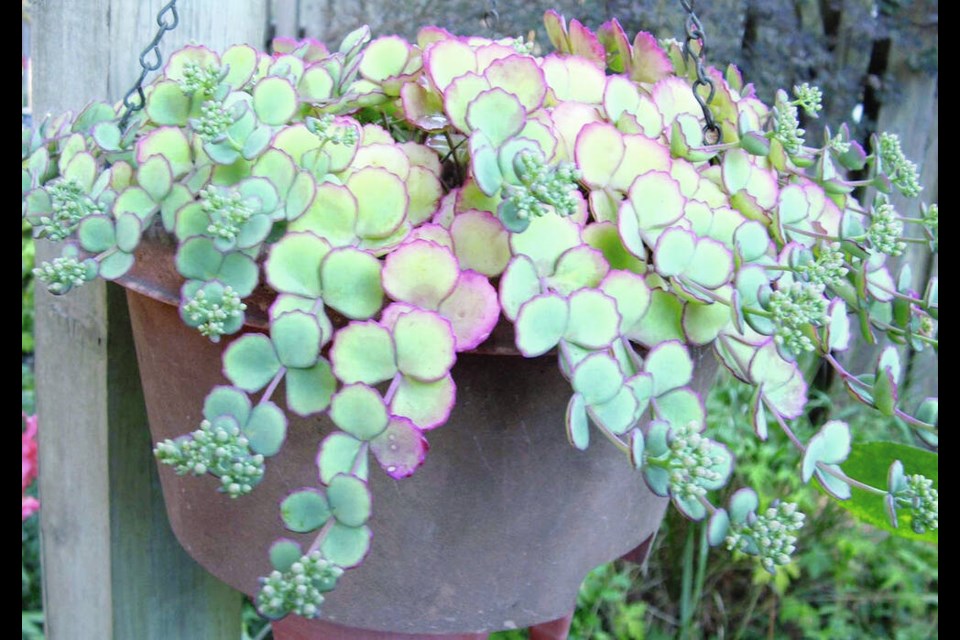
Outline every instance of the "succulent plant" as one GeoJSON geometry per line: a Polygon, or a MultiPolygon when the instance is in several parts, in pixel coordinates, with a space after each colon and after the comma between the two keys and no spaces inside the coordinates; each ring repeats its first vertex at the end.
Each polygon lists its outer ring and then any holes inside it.
{"type": "Polygon", "coordinates": [[[764,105],[734,69],[707,71],[717,91],[709,107],[722,135],[716,144],[705,143],[703,114],[690,86],[695,74],[676,44],[641,33],[631,42],[615,20],[592,32],[549,11],[545,23],[556,52],[540,57],[522,40],[457,37],[435,26],[422,29],[415,43],[358,29],[333,52],[317,42],[278,41],[273,56],[239,45],[219,54],[197,45],[176,51],[146,93],[146,105],[121,128],[119,109],[102,103],[46,121],[22,134],[22,210],[37,234],[64,243],[62,255],[35,272],[57,294],[96,278],[119,279],[134,265],[143,234],[153,226],[176,238],[183,321],[214,341],[242,330],[246,298],[260,285],[275,292],[268,333],[244,333],[223,350],[223,370],[230,383],[209,392],[199,431],[156,445],[157,458],[182,473],[216,475],[230,498],[253,491],[285,439],[287,417],[272,399],[283,381],[286,409],[302,417],[326,413],[337,428],[317,441],[319,485],[294,491],[279,507],[288,530],[316,535],[308,550],[286,539],[274,545],[258,603],[264,614],[314,616],[344,570],[361,563],[371,544],[370,458],[394,479],[414,474],[428,452],[427,432],[445,424],[457,395],[451,371],[459,353],[479,347],[502,318],[513,324],[516,348],[525,357],[555,356],[572,387],[565,428],[572,445],[583,450],[594,436],[607,439],[624,452],[655,494],[669,497],[689,518],[709,520],[709,541],[757,556],[770,572],[789,561],[803,516],[785,502],[761,508],[753,490],[741,489],[724,508],[715,504],[735,464],[729,451],[705,433],[705,403],[690,387],[695,370],[691,350],[710,347],[734,376],[755,388],[750,419],[760,440],[774,423],[803,453],[802,478],[862,510],[886,508],[891,528],[906,517],[914,531],[937,536],[936,463],[901,444],[887,449],[883,481],[848,476],[843,466],[857,446],[846,422],[830,421],[805,442],[789,424],[804,412],[808,390],[798,358],[812,352],[833,366],[854,398],[908,425],[928,448],[937,448],[937,398],[926,399],[912,415],[897,405],[902,370],[897,347],[884,350],[873,372],[849,373],[834,355],[851,345],[851,315],[865,338],[937,351],[938,285],[933,278],[922,295],[912,290],[908,267],[895,279],[886,263],[912,242],[939,248],[936,204],[911,217],[899,214],[885,194],[919,195],[917,172],[894,135],[875,135],[867,152],[843,127],[817,148],[805,141],[799,111],[815,117],[822,97],[818,89],[804,84],[764,105]],[[879,193],[870,205],[854,195],[865,186],[879,193]]]}

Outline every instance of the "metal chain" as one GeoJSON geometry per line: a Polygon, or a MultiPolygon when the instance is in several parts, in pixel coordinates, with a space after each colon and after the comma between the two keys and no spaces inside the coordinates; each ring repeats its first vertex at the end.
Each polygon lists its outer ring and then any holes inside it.
{"type": "Polygon", "coordinates": [[[481,20],[484,26],[494,35],[498,35],[498,31],[500,24],[500,16],[497,5],[497,0],[488,0],[486,9],[481,16],[481,20]]]}
{"type": "Polygon", "coordinates": [[[159,27],[152,41],[144,48],[139,57],[141,72],[135,83],[126,94],[123,99],[123,104],[126,110],[120,121],[120,129],[124,128],[133,114],[143,109],[145,105],[145,96],[143,88],[144,81],[149,73],[160,68],[162,64],[162,57],[159,45],[165,33],[173,30],[179,25],[179,16],[176,5],[177,0],[171,0],[157,13],[156,22],[159,27]]]}
{"type": "Polygon", "coordinates": [[[694,7],[694,0],[680,0],[680,4],[687,13],[685,24],[686,38],[683,47],[684,58],[686,62],[695,61],[697,79],[692,84],[693,95],[703,111],[706,124],[703,128],[704,138],[707,144],[715,144],[720,142],[722,133],[720,128],[716,123],[709,105],[715,94],[716,89],[712,79],[708,75],[705,70],[706,52],[705,36],[702,24],[696,14],[694,7]],[[705,99],[699,90],[704,87],[710,89],[705,99]]]}

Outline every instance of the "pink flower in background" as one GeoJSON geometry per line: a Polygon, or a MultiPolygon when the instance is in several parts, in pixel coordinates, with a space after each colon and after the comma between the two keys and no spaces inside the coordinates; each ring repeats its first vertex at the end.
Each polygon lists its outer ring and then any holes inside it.
{"type": "Polygon", "coordinates": [[[38,448],[36,439],[37,427],[37,417],[22,413],[22,420],[26,428],[22,432],[22,520],[26,520],[39,509],[39,502],[36,498],[25,495],[27,489],[37,476],[38,470],[37,464],[38,448]]]}

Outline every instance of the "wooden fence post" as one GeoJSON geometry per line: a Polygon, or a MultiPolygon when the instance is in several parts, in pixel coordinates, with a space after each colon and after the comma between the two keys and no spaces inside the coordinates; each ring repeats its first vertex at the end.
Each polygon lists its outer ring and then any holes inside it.
{"type": "MultiPolygon", "coordinates": [[[[182,551],[167,523],[153,458],[124,296],[120,288],[97,281],[58,299],[38,287],[36,298],[36,381],[41,430],[40,451],[41,530],[46,632],[50,639],[235,640],[240,636],[240,594],[208,575],[182,551]]],[[[33,3],[34,118],[39,121],[45,113],[77,109],[90,100],[119,99],[136,76],[139,50],[153,37],[160,0],[41,0],[33,3]]],[[[229,13],[216,0],[196,0],[181,4],[181,27],[166,37],[161,49],[167,54],[191,38],[221,49],[232,42],[249,42],[261,47],[266,20],[266,0],[231,0],[229,13]]],[[[38,262],[56,256],[56,249],[43,242],[38,244],[38,262]]]]}

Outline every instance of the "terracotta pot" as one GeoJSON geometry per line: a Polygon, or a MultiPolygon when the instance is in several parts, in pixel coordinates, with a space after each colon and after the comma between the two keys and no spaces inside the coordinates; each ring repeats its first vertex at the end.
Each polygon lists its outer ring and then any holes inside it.
{"type": "MultiPolygon", "coordinates": [[[[375,468],[371,470],[374,539],[369,556],[359,568],[347,572],[321,609],[324,620],[348,627],[402,633],[464,633],[523,627],[564,617],[572,609],[580,583],[589,569],[629,552],[649,538],[659,527],[667,501],[653,495],[622,454],[598,435],[585,453],[574,449],[565,438],[564,413],[571,391],[552,356],[537,359],[470,353],[460,355],[453,373],[458,388],[456,406],[447,425],[427,434],[432,448],[423,467],[411,478],[396,482],[375,468]]],[[[185,549],[212,574],[250,595],[258,589],[257,577],[270,572],[267,549],[278,536],[299,537],[284,530],[277,505],[291,490],[318,484],[314,459],[321,437],[334,427],[324,418],[291,419],[287,441],[280,455],[268,459],[265,479],[250,495],[233,500],[218,492],[215,478],[177,477],[169,467],[161,466],[162,487],[172,528],[185,549]]],[[[154,245],[144,249],[136,271],[125,280],[153,441],[175,437],[198,428],[204,396],[214,385],[227,383],[221,372],[221,345],[215,345],[181,323],[176,306],[178,278],[172,269],[169,250],[154,245]]],[[[713,380],[715,360],[701,353],[697,365],[700,392],[713,380]]],[[[262,325],[267,302],[255,302],[249,311],[254,325],[262,325]]],[[[303,632],[312,622],[295,625],[303,632]]],[[[492,351],[504,351],[494,340],[492,351]]]]}

